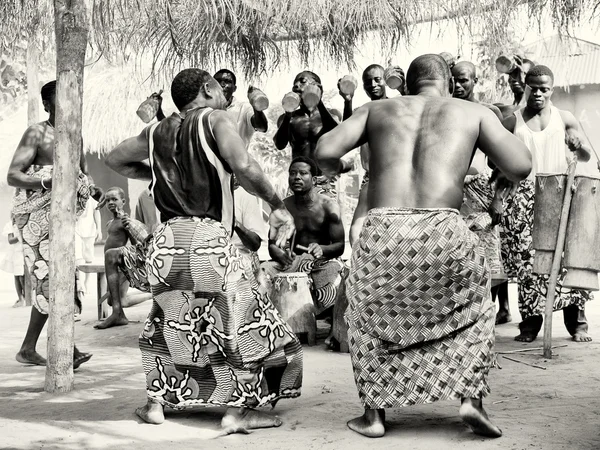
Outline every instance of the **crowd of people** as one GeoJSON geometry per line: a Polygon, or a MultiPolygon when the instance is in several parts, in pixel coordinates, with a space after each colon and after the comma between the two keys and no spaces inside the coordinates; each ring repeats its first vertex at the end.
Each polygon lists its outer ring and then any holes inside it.
{"type": "MultiPolygon", "coordinates": [[[[510,321],[507,282],[517,281],[522,322],[517,340],[531,342],[540,331],[548,278],[533,272],[532,229],[535,173],[565,173],[571,152],[588,161],[590,147],[573,115],[552,105],[554,76],[550,68],[516,56],[508,79],[515,99],[511,106],[480,103],[474,91],[478,81],[475,64],[429,53],[413,60],[407,71],[371,64],[362,74],[363,87],[371,101],[354,110],[352,90],[339,89],[344,102],[343,114],[324,105],[322,80],[310,70],[296,75],[273,141],[278,150],[290,146],[289,197],[281,200],[248,148],[254,132],[266,132],[269,125],[262,105],[238,100],[236,74],[223,68],[213,76],[201,69],[184,69],[173,79],[170,93],[177,110],[167,117],[159,106],[157,120],[113,149],[105,160],[109,167],[124,177],[149,181],[149,187],[140,198],[135,219],[124,213],[125,193],[117,187],[103,191],[90,181],[83,154],[78,183],[77,214],[93,218],[95,209],[105,205],[112,214],[104,251],[111,315],[95,327],[101,329],[129,323],[124,311],[129,286],[152,293],[152,307],[139,338],[148,402],[135,411],[146,423],[163,423],[165,408],[183,409],[194,406],[227,406],[222,425],[226,433],[281,425],[280,419],[256,408],[301,395],[303,360],[301,343],[269,299],[273,280],[279,273],[305,273],[311,280],[310,289],[316,315],[330,318],[344,282],[348,301],[346,317],[353,372],[364,414],[348,422],[348,428],[371,438],[385,434],[385,409],[452,399],[460,400],[459,416],[479,435],[498,438],[503,432],[489,419],[481,401],[490,391],[487,379],[494,357],[494,326],[510,321]],[[354,168],[342,157],[358,148],[365,175],[349,233],[352,253],[348,277],[341,259],[347,241],[333,180],[354,168]],[[397,98],[387,98],[386,78],[391,72],[400,80],[397,98]],[[257,199],[271,206],[268,230],[257,199]],[[265,243],[272,259],[261,263],[256,252],[265,243]]],[[[7,180],[16,190],[12,216],[35,291],[30,324],[16,360],[26,364],[46,364],[35,348],[48,314],[48,214],[53,177],[55,82],[42,87],[42,100],[50,119],[27,128],[10,167],[7,180]]],[[[590,292],[563,289],[559,279],[555,309],[563,309],[566,327],[576,342],[590,341],[583,307],[591,297],[590,292]]],[[[92,358],[75,347],[74,368],[92,358]]],[[[88,245],[99,237],[87,229],[81,236],[88,245]]],[[[84,244],[81,258],[90,259],[84,244]]]]}

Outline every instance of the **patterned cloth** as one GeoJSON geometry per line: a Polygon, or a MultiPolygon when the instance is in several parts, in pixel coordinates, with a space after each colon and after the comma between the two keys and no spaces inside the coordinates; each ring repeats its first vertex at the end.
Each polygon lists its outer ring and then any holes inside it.
{"type": "Polygon", "coordinates": [[[284,270],[278,262],[272,261],[268,261],[261,264],[262,275],[261,280],[264,280],[268,292],[271,292],[273,278],[280,273],[295,273],[300,272],[305,273],[311,278],[311,292],[315,309],[315,313],[319,314],[334,305],[343,281],[344,265],[342,261],[338,258],[328,260],[324,259],[316,259],[311,255],[306,253],[295,257],[291,267],[284,270]]]}
{"type": "Polygon", "coordinates": [[[349,343],[355,379],[361,400],[367,409],[391,408],[451,399],[486,396],[490,391],[486,378],[493,358],[495,309],[490,297],[489,271],[483,248],[455,209],[376,208],[369,212],[359,239],[354,246],[350,273],[347,283],[348,307],[346,318],[349,325],[349,343]]]}
{"type": "Polygon", "coordinates": [[[494,197],[494,188],[489,182],[491,171],[487,171],[474,175],[470,175],[465,178],[463,204],[460,211],[470,230],[477,234],[484,249],[489,266],[492,280],[505,280],[506,276],[502,266],[499,231],[497,226],[492,227],[491,220],[488,209],[494,197]]]}
{"type": "Polygon", "coordinates": [[[369,171],[367,170],[365,170],[361,185],[361,188],[367,183],[369,182],[369,171]]]}
{"type": "Polygon", "coordinates": [[[152,309],[139,339],[149,398],[176,409],[194,406],[218,406],[255,407],[273,403],[282,398],[292,398],[300,395],[302,376],[302,350],[298,341],[256,281],[251,268],[230,243],[230,234],[221,223],[208,219],[178,217],[158,226],[148,248],[147,269],[153,295],[152,309]]]}
{"type": "MultiPolygon", "coordinates": [[[[544,314],[547,291],[548,275],[533,274],[534,250],[532,246],[532,233],[535,191],[534,180],[524,180],[519,185],[517,192],[513,198],[508,201],[503,218],[503,228],[500,234],[501,240],[502,257],[505,271],[510,278],[517,278],[519,311],[523,319],[533,316],[544,314]]],[[[582,310],[586,302],[593,299],[592,293],[587,291],[566,289],[561,286],[567,270],[563,269],[557,281],[554,310],[559,310],[571,305],[576,305],[582,310]]]]}
{"type": "MultiPolygon", "coordinates": [[[[49,290],[49,221],[51,198],[51,191],[42,189],[36,190],[16,189],[12,211],[13,219],[21,234],[25,263],[29,271],[35,293],[33,300],[33,305],[41,314],[48,314],[49,290]]],[[[89,196],[89,182],[87,176],[80,172],[77,186],[76,215],[82,214],[89,196]]],[[[25,173],[30,176],[45,179],[52,177],[53,165],[33,165],[25,173]]]]}

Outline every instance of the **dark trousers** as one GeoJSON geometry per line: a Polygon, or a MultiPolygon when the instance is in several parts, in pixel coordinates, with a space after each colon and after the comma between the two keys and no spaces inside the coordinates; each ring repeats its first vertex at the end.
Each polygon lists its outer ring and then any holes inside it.
{"type": "MultiPolygon", "coordinates": [[[[588,328],[588,325],[584,309],[579,309],[578,305],[571,305],[562,309],[563,315],[564,323],[569,334],[573,336],[575,333],[580,331],[587,332],[588,328]]],[[[519,328],[522,334],[528,334],[537,336],[542,327],[543,321],[543,315],[537,315],[535,316],[531,316],[525,319],[519,324],[519,328]]]]}

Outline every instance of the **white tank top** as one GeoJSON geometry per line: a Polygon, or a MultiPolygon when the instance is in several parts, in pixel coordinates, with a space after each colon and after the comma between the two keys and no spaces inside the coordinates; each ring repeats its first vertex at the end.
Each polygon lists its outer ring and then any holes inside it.
{"type": "Polygon", "coordinates": [[[532,171],[528,178],[534,181],[536,173],[566,173],[568,165],[567,157],[568,151],[565,142],[565,125],[561,117],[558,109],[550,105],[551,113],[550,121],[544,130],[540,131],[532,131],[525,122],[522,115],[522,109],[515,111],[516,123],[514,131],[514,135],[524,142],[532,154],[532,171]]]}

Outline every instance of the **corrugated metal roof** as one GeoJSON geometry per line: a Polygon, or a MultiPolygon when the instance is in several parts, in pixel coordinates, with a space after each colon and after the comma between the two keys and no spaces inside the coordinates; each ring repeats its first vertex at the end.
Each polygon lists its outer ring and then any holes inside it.
{"type": "Polygon", "coordinates": [[[560,35],[541,40],[524,47],[525,54],[536,63],[548,66],[553,72],[555,76],[555,86],[563,87],[590,84],[600,84],[600,45],[572,37],[560,35]]]}

